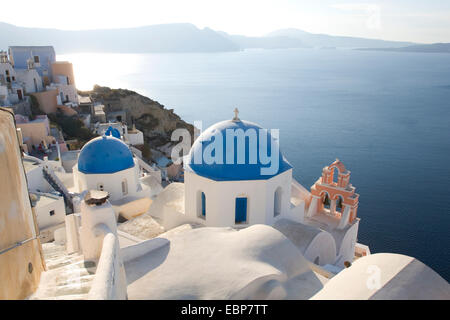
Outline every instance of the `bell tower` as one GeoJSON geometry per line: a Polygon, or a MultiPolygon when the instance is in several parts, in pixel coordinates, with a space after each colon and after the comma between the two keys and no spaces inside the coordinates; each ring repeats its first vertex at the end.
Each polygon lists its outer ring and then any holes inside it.
{"type": "Polygon", "coordinates": [[[337,226],[338,229],[342,229],[356,219],[359,200],[359,194],[355,193],[355,189],[350,182],[350,172],[338,158],[331,164],[323,168],[322,175],[311,188],[312,199],[306,216],[311,218],[318,214],[325,214],[331,216],[340,220],[337,226]],[[333,180],[337,170],[337,181],[333,180]]]}

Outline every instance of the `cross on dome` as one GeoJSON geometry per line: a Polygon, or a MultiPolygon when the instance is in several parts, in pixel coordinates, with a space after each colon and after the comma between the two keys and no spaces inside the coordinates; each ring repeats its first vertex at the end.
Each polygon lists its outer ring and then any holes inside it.
{"type": "Polygon", "coordinates": [[[235,115],[233,119],[233,121],[240,121],[239,117],[238,116],[239,112],[238,108],[235,108],[233,112],[235,113],[235,115]]]}

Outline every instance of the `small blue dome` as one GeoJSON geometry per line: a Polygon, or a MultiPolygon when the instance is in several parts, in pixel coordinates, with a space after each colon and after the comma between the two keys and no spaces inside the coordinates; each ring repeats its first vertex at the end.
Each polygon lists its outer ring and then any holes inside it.
{"type": "MultiPolygon", "coordinates": [[[[185,160],[185,170],[193,172],[199,175],[213,180],[220,181],[253,180],[266,180],[292,168],[279,149],[278,141],[273,138],[268,130],[262,136],[266,135],[267,149],[263,154],[271,155],[271,142],[274,142],[278,148],[278,154],[273,158],[278,160],[278,168],[275,167],[276,171],[269,174],[266,172],[262,173],[262,169],[271,167],[271,163],[261,161],[259,152],[260,148],[260,137],[259,130],[263,128],[256,124],[247,121],[237,120],[239,121],[228,120],[217,123],[206,130],[197,138],[185,160]],[[241,129],[245,132],[255,131],[256,148],[253,148],[250,153],[250,137],[245,137],[245,161],[238,161],[238,139],[234,136],[234,152],[232,143],[228,147],[226,137],[228,129],[233,131],[241,129]],[[220,163],[213,163],[204,160],[205,152],[209,145],[209,150],[214,149],[211,144],[215,141],[216,137],[222,137],[222,144],[217,157],[223,161],[215,161],[220,163]],[[198,158],[202,158],[200,164],[198,158]],[[230,158],[234,154],[234,159],[230,158]]],[[[212,151],[212,157],[216,157],[216,151],[212,151]]],[[[220,143],[215,145],[220,146],[220,143]]],[[[263,143],[262,148],[265,148],[263,143]]]]}
{"type": "Polygon", "coordinates": [[[105,132],[105,135],[108,136],[112,136],[116,138],[120,139],[121,137],[120,131],[118,129],[114,128],[111,126],[109,126],[105,132]]]}
{"type": "Polygon", "coordinates": [[[119,139],[111,136],[105,136],[95,138],[88,142],[81,150],[78,160],[78,170],[83,173],[88,174],[104,174],[113,173],[134,167],[133,155],[127,145],[119,139]]]}

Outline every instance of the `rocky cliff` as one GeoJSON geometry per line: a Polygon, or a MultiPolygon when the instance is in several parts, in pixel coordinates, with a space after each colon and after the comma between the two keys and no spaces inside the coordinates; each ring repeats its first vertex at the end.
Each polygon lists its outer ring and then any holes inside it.
{"type": "Polygon", "coordinates": [[[171,135],[174,130],[178,128],[184,128],[190,131],[192,137],[194,126],[184,121],[171,109],[167,109],[160,103],[149,98],[132,91],[124,89],[113,89],[96,85],[92,91],[79,92],[84,96],[89,95],[94,102],[102,102],[105,106],[105,113],[109,114],[125,112],[126,116],[126,122],[130,128],[134,122],[137,129],[141,130],[144,134],[145,141],[151,148],[156,149],[168,144],[171,140],[171,135]]]}

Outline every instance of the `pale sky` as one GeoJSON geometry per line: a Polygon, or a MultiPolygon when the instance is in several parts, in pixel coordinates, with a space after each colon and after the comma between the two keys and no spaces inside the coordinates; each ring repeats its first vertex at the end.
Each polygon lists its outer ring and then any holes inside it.
{"type": "Polygon", "coordinates": [[[345,1],[333,0],[167,0],[38,0],[1,1],[0,21],[20,26],[53,28],[70,30],[134,27],[155,24],[189,22],[200,28],[207,27],[233,34],[260,36],[277,29],[286,28],[297,28],[310,32],[384,39],[389,40],[400,40],[426,43],[439,42],[450,42],[450,0],[383,0],[363,1],[349,0],[345,1]]]}

